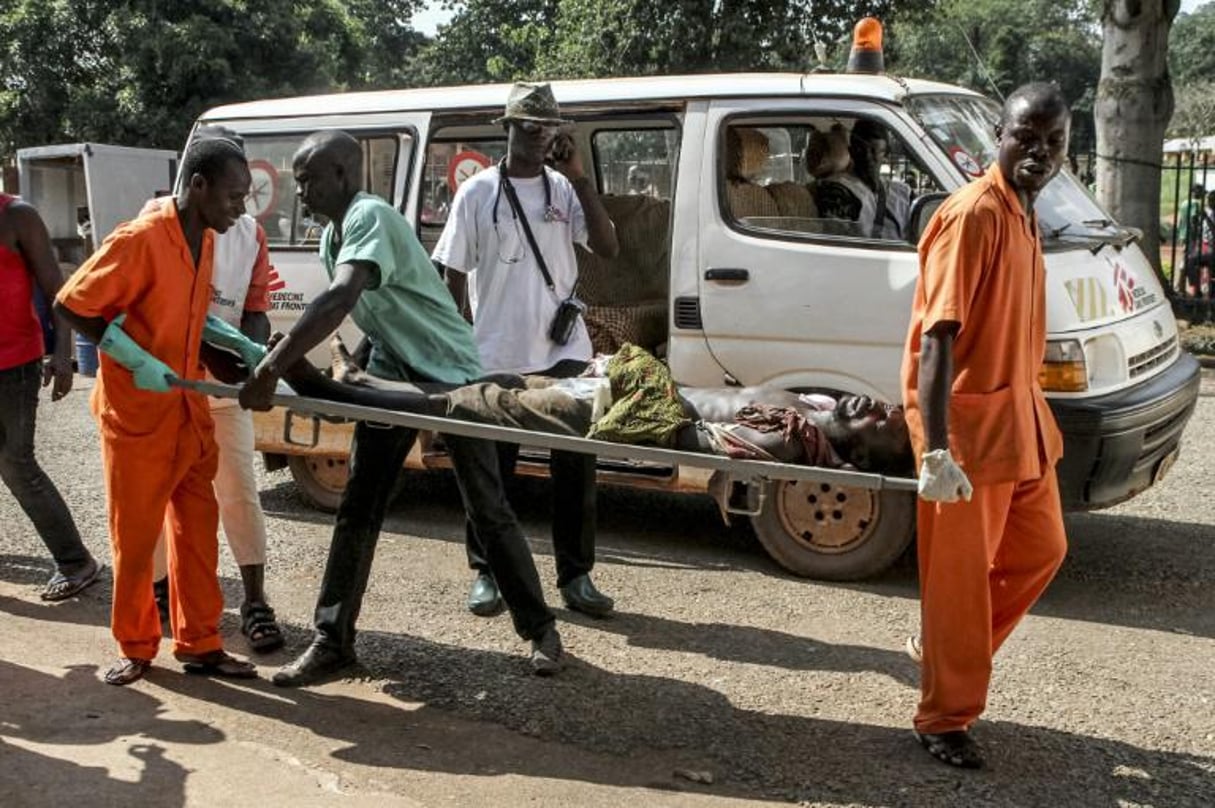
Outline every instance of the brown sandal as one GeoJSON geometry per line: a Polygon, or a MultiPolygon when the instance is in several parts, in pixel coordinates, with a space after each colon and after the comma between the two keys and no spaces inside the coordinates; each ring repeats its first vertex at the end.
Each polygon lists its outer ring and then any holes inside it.
{"type": "Polygon", "coordinates": [[[219,676],[233,678],[257,678],[257,667],[251,663],[237,659],[221,649],[220,649],[199,655],[175,652],[174,657],[181,662],[186,673],[211,676],[219,676]]]}
{"type": "Polygon", "coordinates": [[[151,660],[136,658],[121,657],[106,672],[103,678],[106,683],[117,686],[124,686],[142,679],[147,670],[152,666],[151,660]]]}

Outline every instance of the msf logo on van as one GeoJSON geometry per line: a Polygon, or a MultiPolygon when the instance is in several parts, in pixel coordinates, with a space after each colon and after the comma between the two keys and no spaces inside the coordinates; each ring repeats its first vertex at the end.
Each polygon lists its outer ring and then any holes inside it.
{"type": "Polygon", "coordinates": [[[1107,259],[1111,274],[1086,276],[1066,281],[1065,286],[1080,322],[1088,322],[1132,313],[1155,304],[1157,296],[1136,279],[1135,275],[1120,261],[1107,259]]]}

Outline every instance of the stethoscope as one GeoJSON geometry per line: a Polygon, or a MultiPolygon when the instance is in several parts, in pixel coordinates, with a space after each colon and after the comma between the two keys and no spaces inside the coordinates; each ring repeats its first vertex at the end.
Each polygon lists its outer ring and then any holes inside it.
{"type": "MultiPolygon", "coordinates": [[[[496,229],[499,221],[498,216],[499,203],[505,187],[517,201],[517,197],[506,171],[506,160],[504,156],[498,164],[499,174],[499,181],[492,211],[492,222],[496,229]]],[[[556,220],[556,212],[552,204],[551,191],[547,166],[542,166],[542,178],[545,202],[545,208],[544,221],[549,222],[556,220]]],[[[512,205],[512,214],[516,220],[522,210],[520,204],[518,210],[512,205]]]]}

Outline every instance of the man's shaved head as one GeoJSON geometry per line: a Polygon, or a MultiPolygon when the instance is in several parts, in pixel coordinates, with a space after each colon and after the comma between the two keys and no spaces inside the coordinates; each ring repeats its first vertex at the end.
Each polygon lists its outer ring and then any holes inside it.
{"type": "Polygon", "coordinates": [[[293,159],[293,171],[297,186],[297,194],[306,209],[332,219],[340,219],[356,194],[362,189],[362,147],[354,137],[341,130],[327,130],[314,133],[306,138],[297,150],[293,159]]]}
{"type": "Polygon", "coordinates": [[[1018,87],[1006,99],[1001,112],[1000,123],[1007,125],[1023,106],[1031,109],[1037,114],[1051,117],[1065,113],[1070,114],[1070,108],[1062,93],[1056,85],[1046,82],[1033,82],[1018,87]]]}
{"type": "Polygon", "coordinates": [[[314,133],[305,139],[295,154],[293,162],[297,163],[315,158],[322,158],[341,166],[354,177],[361,173],[362,163],[362,149],[358,141],[346,132],[339,130],[326,130],[314,133]]]}

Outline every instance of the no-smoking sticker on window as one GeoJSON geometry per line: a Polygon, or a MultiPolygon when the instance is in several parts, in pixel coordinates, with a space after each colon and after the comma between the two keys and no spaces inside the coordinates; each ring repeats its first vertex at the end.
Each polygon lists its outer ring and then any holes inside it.
{"type": "Polygon", "coordinates": [[[468,150],[460,152],[453,157],[449,164],[448,181],[450,189],[454,193],[463,182],[480,171],[489,166],[491,161],[489,157],[477,151],[468,150]]]}
{"type": "Polygon", "coordinates": [[[964,173],[970,176],[977,177],[982,176],[983,172],[981,165],[978,162],[969,152],[959,147],[953,147],[949,151],[951,157],[957,167],[964,173]]]}
{"type": "Polygon", "coordinates": [[[265,160],[253,160],[248,163],[251,179],[250,190],[246,207],[248,213],[257,219],[261,219],[276,209],[278,192],[278,174],[272,164],[265,160]]]}

